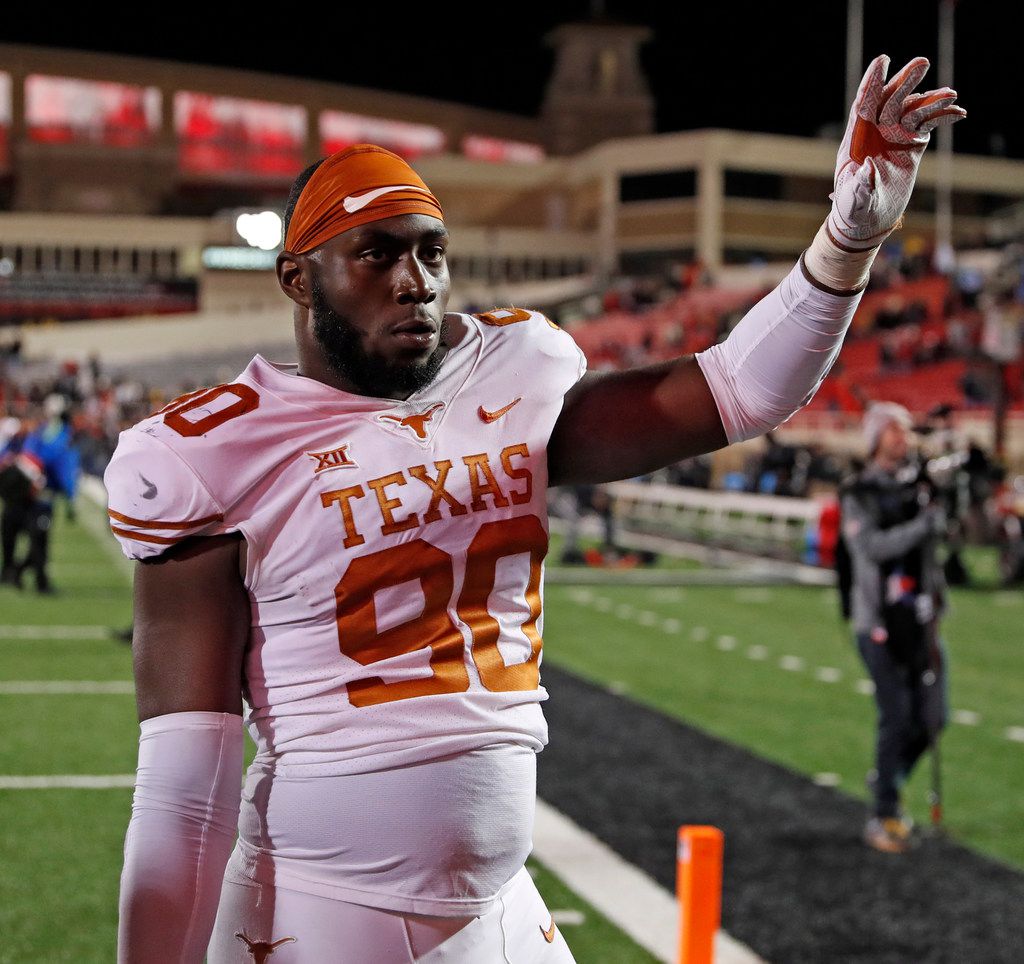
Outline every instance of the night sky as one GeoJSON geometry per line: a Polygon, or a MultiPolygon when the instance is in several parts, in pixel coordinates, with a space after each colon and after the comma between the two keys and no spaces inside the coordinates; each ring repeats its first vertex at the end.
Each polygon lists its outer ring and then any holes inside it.
{"type": "MultiPolygon", "coordinates": [[[[180,4],[162,7],[158,26],[134,31],[130,18],[93,15],[91,24],[43,17],[34,23],[7,22],[0,30],[2,41],[113,52],[267,71],[418,94],[527,115],[537,114],[554,57],[542,38],[552,28],[567,21],[588,19],[594,3],[521,1],[473,6],[473,13],[456,13],[463,5],[435,3],[289,5],[268,17],[258,17],[239,4],[233,14],[180,4]]],[[[651,27],[655,33],[643,52],[643,63],[656,98],[658,131],[721,127],[811,136],[844,118],[846,0],[735,2],[720,0],[661,2],[606,0],[603,11],[611,19],[651,27]]],[[[1024,5],[1017,0],[960,0],[957,8],[954,84],[970,117],[956,126],[956,150],[1024,158],[1024,5]]],[[[865,63],[877,53],[889,53],[896,68],[921,53],[934,61],[925,85],[936,86],[937,0],[865,0],[865,63]]]]}

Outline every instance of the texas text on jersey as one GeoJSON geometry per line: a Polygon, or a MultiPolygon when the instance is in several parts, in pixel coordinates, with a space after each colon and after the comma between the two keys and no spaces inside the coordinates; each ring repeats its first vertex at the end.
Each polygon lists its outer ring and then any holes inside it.
{"type": "Polygon", "coordinates": [[[586,360],[569,335],[535,312],[502,308],[479,316],[461,315],[467,333],[449,351],[435,380],[403,401],[348,394],[256,357],[233,383],[185,396],[123,434],[106,475],[112,528],[129,558],[146,559],[191,536],[241,532],[247,544],[245,583],[253,612],[244,683],[248,727],[259,751],[248,773],[233,866],[251,877],[318,894],[412,913],[479,914],[523,862],[531,847],[535,754],[547,742],[539,677],[542,624],[542,566],[548,543],[546,446],[566,392],[585,372],[586,360]]]}

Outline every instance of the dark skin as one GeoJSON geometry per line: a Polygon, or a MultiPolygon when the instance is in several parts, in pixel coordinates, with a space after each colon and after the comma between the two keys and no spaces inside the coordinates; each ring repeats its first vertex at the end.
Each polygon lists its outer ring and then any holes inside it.
{"type": "MultiPolygon", "coordinates": [[[[448,315],[442,342],[442,327],[451,287],[445,254],[449,237],[441,220],[412,213],[356,227],[303,254],[284,251],[277,258],[279,286],[292,301],[300,374],[344,391],[388,398],[405,398],[412,392],[396,390],[385,378],[370,391],[331,367],[313,331],[313,282],[316,277],[329,306],[355,328],[365,352],[393,365],[423,365],[435,350],[445,353],[467,334],[455,315],[448,315]]],[[[133,643],[139,719],[192,710],[241,714],[242,665],[252,615],[244,582],[245,542],[238,534],[191,540],[137,568],[135,582],[135,630],[133,643]]],[[[693,355],[623,372],[587,373],[567,394],[548,447],[550,485],[596,483],[628,478],[728,444],[713,397],[693,355]]]]}
{"type": "Polygon", "coordinates": [[[330,306],[358,331],[365,351],[393,364],[421,364],[439,346],[442,322],[450,293],[450,279],[446,258],[449,234],[440,220],[423,215],[407,215],[361,225],[332,239],[305,254],[280,253],[277,263],[279,286],[294,303],[293,314],[300,374],[344,391],[386,397],[405,398],[410,392],[395,391],[389,383],[361,387],[330,367],[313,332],[313,280],[317,277],[330,306]],[[411,326],[428,338],[423,344],[405,337],[394,329],[411,326]]]}

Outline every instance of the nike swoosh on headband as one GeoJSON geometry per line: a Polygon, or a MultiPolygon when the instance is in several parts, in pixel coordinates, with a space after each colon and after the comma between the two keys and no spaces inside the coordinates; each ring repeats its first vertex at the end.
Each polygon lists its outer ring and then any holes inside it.
{"type": "Polygon", "coordinates": [[[360,195],[344,197],[343,206],[346,212],[354,213],[360,210],[384,194],[398,191],[411,190],[426,194],[430,193],[417,186],[411,185],[393,185],[372,190],[360,195]]]}

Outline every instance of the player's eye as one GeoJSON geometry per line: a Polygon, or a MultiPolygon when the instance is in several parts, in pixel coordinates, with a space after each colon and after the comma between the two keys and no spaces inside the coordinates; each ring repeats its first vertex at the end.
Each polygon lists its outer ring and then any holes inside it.
{"type": "Polygon", "coordinates": [[[442,261],[446,255],[446,250],[443,246],[437,245],[432,245],[425,250],[423,254],[424,261],[435,263],[442,261]]]}
{"type": "Polygon", "coordinates": [[[387,259],[387,254],[383,249],[377,248],[372,248],[361,252],[360,257],[364,260],[376,263],[380,263],[387,259]]]}

